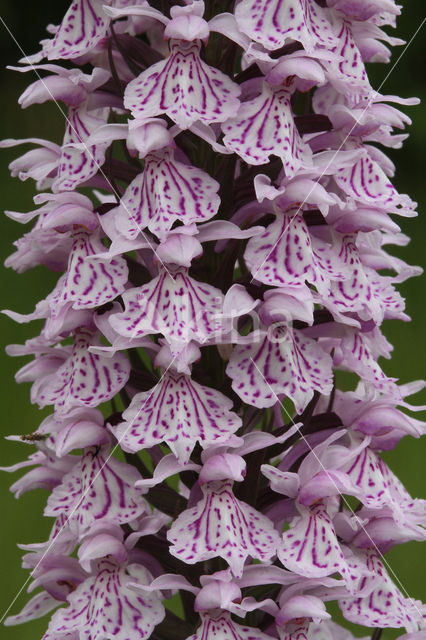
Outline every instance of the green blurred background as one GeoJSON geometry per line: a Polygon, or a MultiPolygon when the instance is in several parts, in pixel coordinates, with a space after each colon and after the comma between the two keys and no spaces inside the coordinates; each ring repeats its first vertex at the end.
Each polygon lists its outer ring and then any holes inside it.
{"type": "MultiPolygon", "coordinates": [[[[32,54],[38,50],[38,41],[45,36],[45,25],[59,22],[70,3],[65,0],[42,0],[37,2],[0,0],[0,16],[15,37],[16,43],[0,21],[0,34],[2,103],[0,117],[0,139],[35,136],[60,142],[64,124],[63,118],[54,104],[36,105],[23,112],[15,102],[26,86],[37,78],[33,73],[21,74],[3,69],[8,64],[16,64],[23,54],[32,54]]],[[[407,193],[419,203],[419,218],[395,220],[412,239],[410,247],[392,250],[409,263],[426,266],[426,254],[424,247],[426,236],[426,85],[425,78],[426,52],[426,24],[419,32],[398,62],[403,48],[395,48],[392,63],[397,63],[382,87],[381,93],[421,97],[424,102],[421,106],[407,109],[414,122],[404,149],[389,153],[398,167],[394,183],[401,192],[407,193]]],[[[0,473],[0,497],[2,508],[2,552],[0,600],[0,617],[5,612],[27,579],[28,573],[20,568],[21,553],[15,544],[46,540],[53,520],[42,517],[46,494],[41,489],[24,495],[18,503],[7,489],[23,473],[19,472],[14,475],[0,473]]],[[[412,323],[388,322],[385,326],[385,333],[395,348],[392,360],[381,362],[385,372],[405,382],[425,377],[426,341],[424,329],[426,324],[425,283],[424,277],[412,279],[399,287],[407,302],[407,312],[413,319],[412,323]]],[[[3,355],[4,346],[11,343],[20,343],[38,334],[41,324],[17,325],[4,316],[0,316],[0,330],[2,354],[1,379],[2,435],[33,432],[47,413],[29,404],[29,385],[17,386],[14,381],[14,373],[25,361],[3,355]]],[[[57,278],[41,267],[21,275],[1,267],[2,307],[25,313],[32,311],[36,302],[47,294],[57,278]]],[[[384,456],[414,497],[426,497],[425,472],[426,442],[405,438],[394,452],[384,456]]],[[[425,566],[425,545],[410,543],[390,551],[387,557],[406,594],[426,601],[425,566]]],[[[33,207],[34,183],[10,178],[7,167],[9,162],[29,147],[0,150],[1,210],[30,211],[33,207]]],[[[397,35],[408,42],[421,24],[426,13],[422,1],[409,0],[402,3],[404,8],[398,24],[397,35]]],[[[47,625],[47,618],[21,626],[6,628],[0,625],[0,636],[12,640],[35,640],[42,637],[47,625]]],[[[12,243],[27,229],[3,216],[1,242],[1,263],[12,251],[12,243]]],[[[0,455],[0,465],[9,465],[27,456],[32,451],[32,447],[3,440],[0,455]]],[[[375,65],[369,68],[373,87],[379,88],[392,66],[375,65]]],[[[14,614],[21,610],[28,598],[24,588],[9,612],[14,614]]],[[[426,404],[426,391],[414,398],[417,404],[426,404]]],[[[400,633],[386,631],[382,638],[390,640],[400,633]]],[[[425,413],[416,416],[426,419],[425,413]]]]}

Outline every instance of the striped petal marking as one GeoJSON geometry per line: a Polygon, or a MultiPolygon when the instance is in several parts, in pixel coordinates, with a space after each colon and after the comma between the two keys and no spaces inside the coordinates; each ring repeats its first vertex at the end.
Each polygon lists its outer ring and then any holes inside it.
{"type": "Polygon", "coordinates": [[[217,390],[198,384],[187,375],[168,371],[153,389],[135,395],[130,405],[123,414],[124,422],[112,430],[119,440],[122,448],[127,451],[136,452],[163,442],[167,443],[176,457],[182,462],[187,462],[196,443],[199,442],[203,448],[225,440],[241,426],[241,420],[232,410],[232,401],[217,390]]]}
{"type": "Polygon", "coordinates": [[[232,491],[232,480],[211,482],[202,485],[203,497],[196,506],[181,513],[170,529],[167,536],[172,545],[169,550],[171,554],[187,563],[192,564],[220,556],[228,563],[235,576],[241,576],[246,558],[250,556],[263,562],[274,556],[279,542],[279,535],[268,518],[245,503],[236,499],[232,491]]]}
{"type": "Polygon", "coordinates": [[[58,174],[52,184],[53,192],[71,191],[91,178],[96,174],[105,161],[105,152],[110,143],[102,143],[88,147],[85,145],[85,141],[96,129],[105,124],[108,116],[108,109],[99,109],[88,111],[83,107],[69,109],[67,116],[67,124],[64,139],[62,145],[58,169],[58,174]],[[82,150],[70,145],[83,145],[82,150]]]}
{"type": "Polygon", "coordinates": [[[223,141],[226,147],[236,153],[247,163],[253,165],[260,165],[268,163],[271,155],[279,156],[282,161],[286,176],[292,178],[300,167],[312,165],[312,153],[309,148],[302,140],[294,123],[293,114],[290,102],[291,92],[282,87],[275,89],[264,82],[261,94],[253,99],[242,103],[236,116],[226,122],[222,127],[225,135],[223,141]]]}
{"type": "Polygon", "coordinates": [[[356,245],[356,238],[351,234],[343,236],[340,247],[339,258],[348,266],[347,275],[344,280],[332,282],[324,303],[331,312],[358,314],[364,320],[372,319],[377,325],[382,323],[387,308],[391,312],[395,309],[396,311],[404,309],[402,299],[398,300],[396,293],[388,281],[380,278],[373,269],[364,266],[358,249],[356,245]]]}
{"type": "Polygon", "coordinates": [[[387,213],[401,213],[401,215],[408,215],[415,209],[415,204],[404,194],[400,195],[396,190],[378,163],[373,160],[365,148],[364,153],[352,166],[339,169],[333,177],[336,183],[348,197],[363,205],[377,207],[381,209],[385,209],[387,213]]]}
{"type": "Polygon", "coordinates": [[[350,580],[351,571],[340,547],[332,522],[323,503],[317,503],[309,509],[299,507],[300,517],[296,518],[295,524],[287,531],[283,535],[278,551],[278,556],[283,565],[289,570],[299,575],[311,578],[320,578],[339,572],[345,580],[350,580]]]}
{"type": "Polygon", "coordinates": [[[109,261],[90,259],[97,254],[105,252],[105,247],[102,242],[99,233],[89,234],[81,231],[74,234],[73,245],[70,255],[66,276],[59,289],[54,296],[51,306],[53,304],[52,312],[67,303],[72,302],[73,309],[85,309],[97,307],[110,301],[122,293],[127,282],[128,268],[125,260],[121,257],[115,257],[109,261]]]}
{"type": "Polygon", "coordinates": [[[192,340],[202,343],[214,336],[221,326],[220,318],[223,302],[223,295],[220,290],[208,284],[199,282],[190,277],[183,268],[171,274],[163,268],[159,275],[146,285],[128,290],[123,294],[124,312],[111,316],[110,321],[113,328],[121,335],[134,338],[159,332],[173,345],[186,345],[192,340]]]}
{"type": "Polygon", "coordinates": [[[32,395],[32,401],[38,403],[41,408],[47,405],[54,404],[59,415],[65,415],[73,407],[79,406],[94,407],[110,399],[123,388],[128,379],[130,371],[130,364],[127,358],[121,353],[117,353],[112,357],[104,357],[90,352],[89,347],[98,342],[93,334],[85,328],[75,332],[75,339],[70,357],[54,372],[49,375],[36,387],[37,393],[32,395]]]}
{"type": "Polygon", "coordinates": [[[255,628],[241,625],[234,622],[228,612],[222,612],[218,615],[214,617],[213,612],[210,614],[201,614],[201,625],[194,634],[186,640],[272,640],[271,636],[267,635],[255,628]]]}
{"type": "Polygon", "coordinates": [[[251,38],[269,50],[281,49],[289,40],[296,40],[302,44],[307,53],[313,53],[318,46],[329,48],[336,45],[337,39],[323,9],[313,0],[242,0],[235,9],[235,14],[239,28],[251,38]]]}
{"type": "Polygon", "coordinates": [[[197,121],[207,124],[224,121],[234,115],[239,106],[240,87],[220,71],[208,65],[199,58],[200,43],[172,40],[170,57],[151,66],[127,86],[124,98],[124,104],[136,119],[144,119],[165,113],[182,129],[186,129],[197,121]]]}
{"type": "Polygon", "coordinates": [[[393,518],[398,524],[403,525],[407,523],[408,513],[423,501],[414,500],[397,477],[383,460],[371,448],[367,447],[347,467],[346,472],[361,492],[359,498],[368,509],[382,509],[387,506],[392,512],[393,518]]]}
{"type": "Polygon", "coordinates": [[[140,491],[134,488],[134,483],[142,478],[136,468],[120,461],[109,455],[109,446],[100,448],[92,447],[86,449],[80,460],[70,472],[64,476],[62,483],[54,489],[48,499],[44,515],[54,517],[67,516],[71,531],[80,534],[85,533],[95,521],[105,520],[119,524],[124,524],[135,519],[147,510],[146,501],[141,496],[140,491]]]}
{"type": "Polygon", "coordinates": [[[282,213],[278,213],[274,222],[265,229],[264,233],[249,240],[244,256],[246,263],[255,279],[265,284],[274,286],[295,285],[302,284],[306,281],[315,285],[320,292],[327,294],[331,285],[331,281],[341,281],[347,277],[347,268],[345,262],[336,250],[335,246],[311,236],[302,215],[298,214],[292,216],[282,213]]]}
{"type": "Polygon", "coordinates": [[[340,347],[343,355],[345,370],[350,370],[354,372],[364,381],[370,384],[376,389],[381,392],[391,396],[398,400],[400,399],[400,392],[394,381],[396,379],[387,377],[377,362],[371,350],[371,341],[367,334],[358,332],[351,330],[341,340],[340,347]]]}
{"type": "Polygon", "coordinates": [[[122,198],[116,214],[116,223],[121,233],[132,240],[146,227],[161,239],[165,238],[176,220],[186,225],[207,220],[216,215],[220,202],[218,194],[219,184],[205,172],[195,167],[175,160],[173,150],[167,148],[165,151],[148,154],[145,159],[145,170],[132,181],[122,198]]]}
{"type": "Polygon", "coordinates": [[[130,582],[138,582],[145,585],[149,584],[152,579],[149,573],[140,565],[132,564],[126,567],[119,566],[113,560],[105,559],[99,563],[97,575],[89,577],[74,590],[68,597],[69,606],[58,610],[52,618],[43,640],[58,640],[62,638],[79,638],[79,640],[99,640],[112,639],[121,640],[148,639],[154,628],[164,617],[164,610],[160,596],[154,593],[136,591],[126,585],[130,582]]]}
{"type": "Polygon", "coordinates": [[[406,627],[408,631],[414,631],[418,628],[415,621],[420,622],[421,614],[413,599],[404,597],[389,576],[382,562],[374,550],[367,550],[365,554],[365,566],[372,572],[372,576],[365,576],[360,583],[360,589],[370,591],[368,596],[357,598],[346,598],[338,601],[340,608],[346,620],[369,627],[393,627],[397,628],[406,627]]]}
{"type": "Polygon", "coordinates": [[[302,412],[311,399],[315,390],[326,395],[331,393],[333,380],[331,359],[314,340],[304,335],[301,331],[282,326],[274,328],[274,340],[272,341],[265,337],[261,344],[235,345],[226,372],[232,380],[232,387],[244,402],[260,408],[273,406],[277,401],[277,396],[284,395],[292,400],[298,413],[302,412]]]}
{"type": "Polygon", "coordinates": [[[103,5],[106,3],[102,0],[73,0],[68,10],[53,39],[47,46],[47,56],[49,60],[60,59],[72,59],[80,56],[94,48],[106,34],[109,23],[109,19],[103,11],[103,5]]]}
{"type": "Polygon", "coordinates": [[[331,61],[326,67],[326,74],[330,83],[340,92],[352,96],[354,93],[368,95],[373,91],[370,85],[364,63],[361,54],[353,36],[349,22],[335,17],[335,28],[337,35],[337,44],[330,49],[341,59],[331,61]]]}

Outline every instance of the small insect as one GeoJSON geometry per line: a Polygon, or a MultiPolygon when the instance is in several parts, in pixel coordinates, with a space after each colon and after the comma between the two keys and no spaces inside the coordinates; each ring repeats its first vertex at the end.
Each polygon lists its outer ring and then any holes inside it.
{"type": "Polygon", "coordinates": [[[47,434],[42,434],[37,432],[33,432],[35,433],[21,435],[20,438],[22,441],[31,442],[43,441],[47,438],[47,434]]]}

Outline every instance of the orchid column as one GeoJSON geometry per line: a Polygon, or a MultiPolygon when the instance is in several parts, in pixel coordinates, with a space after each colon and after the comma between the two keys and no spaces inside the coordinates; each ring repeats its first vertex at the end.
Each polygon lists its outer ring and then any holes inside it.
{"type": "Polygon", "coordinates": [[[151,637],[161,640],[279,640],[351,639],[352,633],[334,621],[325,603],[336,602],[346,622],[361,624],[377,640],[384,628],[400,628],[406,640],[426,637],[425,605],[410,598],[390,576],[384,554],[397,543],[425,540],[426,503],[412,498],[380,456],[407,435],[421,437],[426,425],[401,410],[417,410],[405,398],[423,387],[422,381],[399,386],[377,363],[393,349],[380,331],[384,319],[409,320],[395,285],[421,271],[386,253],[385,246],[407,242],[394,218],[415,216],[415,204],[391,185],[394,168],[381,147],[400,148],[409,118],[394,105],[415,105],[417,100],[378,95],[371,87],[363,63],[389,61],[389,45],[402,44],[385,30],[394,26],[400,8],[391,0],[241,0],[237,2],[170,2],[75,0],[40,52],[15,69],[38,74],[19,100],[22,107],[55,99],[67,106],[63,144],[36,139],[2,141],[3,148],[31,142],[35,147],[10,164],[12,175],[36,181],[35,210],[29,213],[6,212],[15,221],[36,223],[20,240],[6,264],[20,272],[41,264],[61,274],[53,291],[28,314],[6,311],[15,321],[45,320],[41,334],[9,349],[9,355],[34,357],[16,373],[17,382],[32,382],[30,401],[53,411],[30,436],[8,436],[37,447],[27,460],[6,470],[34,467],[11,486],[16,495],[42,486],[49,491],[44,516],[54,519],[48,542],[24,545],[23,566],[31,570],[30,598],[21,612],[5,620],[10,626],[54,611],[42,640],[132,640],[151,637]],[[340,371],[352,372],[353,391],[339,389],[340,371]]]}

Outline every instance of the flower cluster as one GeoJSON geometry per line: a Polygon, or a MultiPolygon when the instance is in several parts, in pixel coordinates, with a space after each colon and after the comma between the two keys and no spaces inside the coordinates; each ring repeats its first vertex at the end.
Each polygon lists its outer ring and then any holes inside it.
{"type": "Polygon", "coordinates": [[[415,216],[415,204],[392,185],[393,165],[379,146],[400,148],[409,118],[394,105],[414,105],[417,100],[377,94],[370,85],[364,63],[389,61],[389,45],[402,44],[384,29],[394,26],[399,9],[394,0],[264,0],[210,1],[74,0],[59,27],[50,27],[40,53],[24,60],[19,72],[36,71],[38,77],[19,98],[22,108],[54,99],[67,105],[66,127],[62,145],[40,139],[2,140],[2,147],[31,143],[36,146],[10,164],[12,175],[36,181],[35,211],[6,214],[20,223],[36,220],[6,262],[19,273],[41,264],[61,274],[53,291],[29,315],[6,311],[17,322],[44,319],[41,335],[9,348],[9,354],[34,356],[17,374],[17,382],[32,382],[31,402],[54,410],[31,435],[9,437],[35,446],[37,451],[8,471],[33,467],[11,487],[16,496],[42,486],[50,491],[44,515],[55,520],[47,542],[24,545],[24,567],[31,569],[30,601],[6,623],[16,624],[54,612],[43,640],[132,640],[151,637],[163,640],[343,640],[353,635],[333,621],[325,603],[336,602],[346,620],[379,630],[388,627],[406,629],[405,638],[425,638],[425,606],[404,594],[390,576],[382,555],[394,545],[426,538],[426,502],[412,498],[379,455],[407,435],[421,437],[426,425],[400,409],[417,410],[405,400],[424,383],[399,384],[382,371],[377,358],[389,356],[392,348],[380,331],[384,319],[409,320],[395,285],[421,271],[386,253],[386,245],[406,243],[394,216],[415,216]],[[340,370],[352,373],[353,391],[338,389],[340,370]]]}

